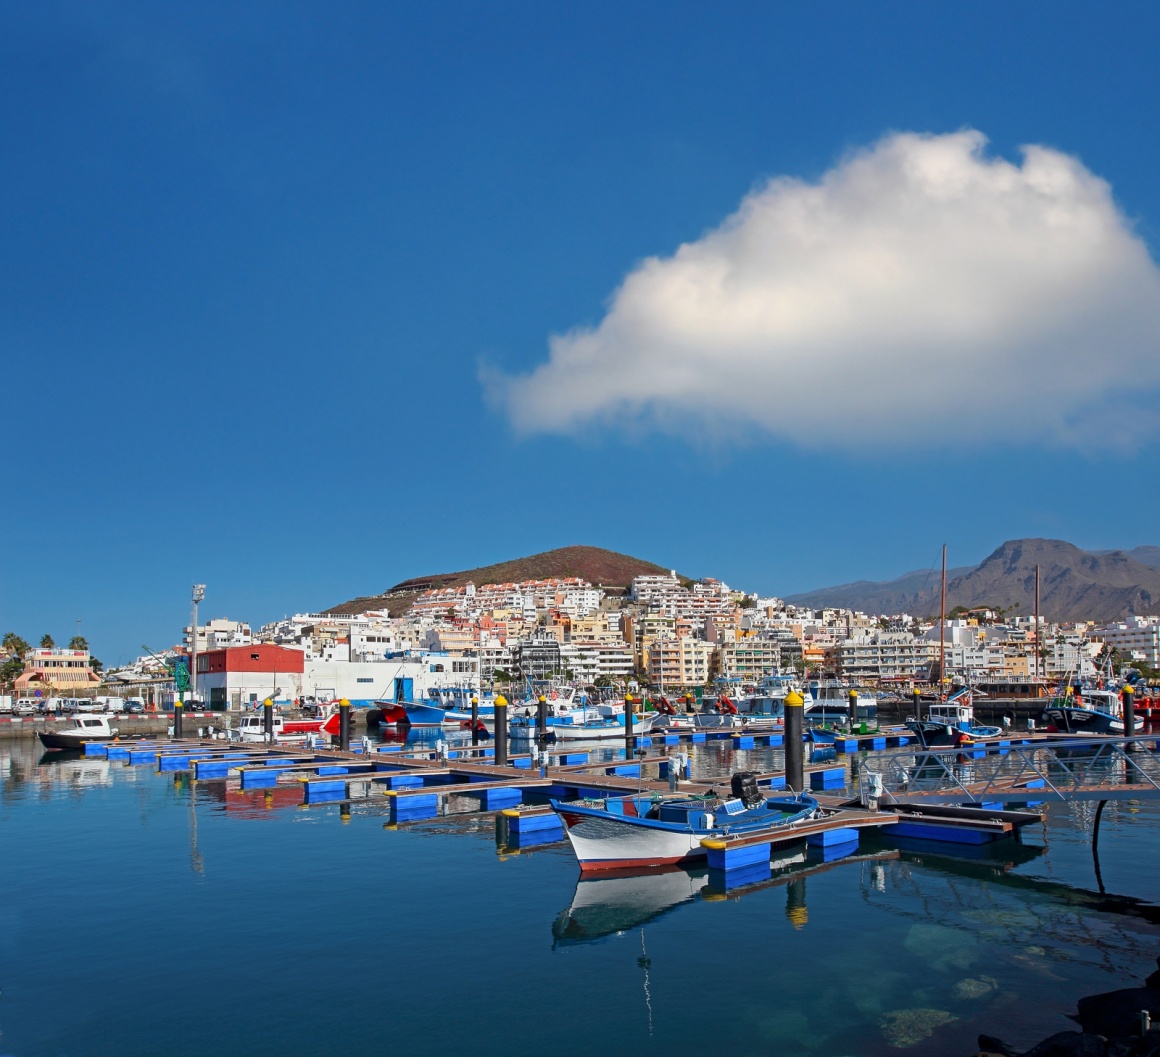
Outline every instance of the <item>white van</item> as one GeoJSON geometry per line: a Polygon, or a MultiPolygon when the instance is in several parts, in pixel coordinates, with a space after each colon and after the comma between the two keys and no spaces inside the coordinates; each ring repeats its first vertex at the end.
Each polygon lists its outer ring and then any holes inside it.
{"type": "Polygon", "coordinates": [[[97,705],[97,710],[112,713],[119,713],[124,711],[125,703],[123,699],[117,696],[98,696],[94,699],[97,705]]]}
{"type": "Polygon", "coordinates": [[[13,699],[11,695],[0,695],[0,714],[11,714],[13,711],[13,699]]]}

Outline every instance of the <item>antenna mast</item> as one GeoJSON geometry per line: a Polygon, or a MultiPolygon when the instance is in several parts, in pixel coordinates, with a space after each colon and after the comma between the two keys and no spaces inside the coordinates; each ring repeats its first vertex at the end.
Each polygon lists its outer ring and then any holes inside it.
{"type": "Polygon", "coordinates": [[[942,692],[945,676],[945,633],[946,611],[946,544],[944,543],[942,550],[941,595],[940,630],[939,680],[938,699],[942,701],[942,692]]]}

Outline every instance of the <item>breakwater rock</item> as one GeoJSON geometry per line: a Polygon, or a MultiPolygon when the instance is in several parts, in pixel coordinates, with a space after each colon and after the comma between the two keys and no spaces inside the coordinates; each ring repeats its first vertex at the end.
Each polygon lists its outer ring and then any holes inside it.
{"type": "Polygon", "coordinates": [[[1027,1051],[1017,1052],[995,1037],[980,1035],[978,1057],[1160,1057],[1160,968],[1146,979],[1142,987],[1128,988],[1080,998],[1074,1018],[1081,1030],[1056,1033],[1027,1051]]]}

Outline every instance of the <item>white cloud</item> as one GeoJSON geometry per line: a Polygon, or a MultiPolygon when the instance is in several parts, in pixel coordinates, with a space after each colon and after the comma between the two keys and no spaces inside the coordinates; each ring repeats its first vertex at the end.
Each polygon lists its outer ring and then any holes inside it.
{"type": "Polygon", "coordinates": [[[666,258],[649,258],[627,275],[600,325],[550,337],[550,358],[528,374],[512,377],[485,371],[487,393],[521,432],[571,432],[603,420],[686,433],[692,429],[727,435],[758,429],[807,447],[900,447],[940,437],[948,442],[983,437],[1057,445],[1135,447],[1156,422],[1124,397],[1160,384],[1160,271],[1113,200],[1109,186],[1067,154],[1038,145],[1024,148],[1022,165],[986,156],[984,135],[966,131],[949,135],[894,134],[845,159],[816,183],[777,177],[749,195],[723,224],[666,258]]]}

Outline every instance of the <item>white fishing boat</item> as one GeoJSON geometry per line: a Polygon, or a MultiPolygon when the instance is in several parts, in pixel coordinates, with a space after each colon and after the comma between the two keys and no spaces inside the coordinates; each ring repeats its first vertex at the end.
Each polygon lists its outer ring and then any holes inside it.
{"type": "Polygon", "coordinates": [[[786,828],[812,816],[819,806],[817,800],[804,794],[769,799],[758,789],[754,773],[742,773],[732,776],[732,797],[664,797],[651,794],[610,797],[600,801],[552,802],[583,872],[685,863],[706,857],[703,838],[728,833],[744,833],[786,828]]]}
{"type": "Polygon", "coordinates": [[[101,715],[84,714],[73,716],[68,727],[54,731],[39,731],[38,736],[44,748],[58,750],[82,750],[86,741],[101,742],[108,742],[118,737],[118,729],[110,726],[108,718],[101,715]]]}

